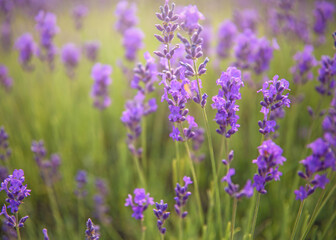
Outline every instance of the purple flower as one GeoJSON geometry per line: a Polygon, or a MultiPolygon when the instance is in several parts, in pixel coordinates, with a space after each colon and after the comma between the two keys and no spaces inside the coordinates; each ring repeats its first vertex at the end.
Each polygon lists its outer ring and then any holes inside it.
{"type": "Polygon", "coordinates": [[[331,95],[336,87],[336,82],[335,78],[336,74],[336,53],[333,58],[328,57],[330,56],[325,56],[325,55],[321,57],[320,66],[321,66],[318,72],[318,80],[320,83],[320,85],[316,87],[316,89],[320,94],[325,95],[331,95]]]}
{"type": "Polygon", "coordinates": [[[172,126],[172,132],[168,135],[175,141],[183,141],[183,139],[180,134],[180,132],[178,128],[179,127],[172,126]]]}
{"type": "Polygon", "coordinates": [[[282,173],[278,171],[279,165],[283,165],[286,160],[282,155],[283,150],[271,140],[267,140],[262,143],[262,145],[258,147],[259,155],[257,159],[253,160],[253,163],[257,164],[258,168],[258,174],[254,174],[254,180],[253,187],[256,187],[256,190],[261,193],[266,194],[267,192],[265,188],[265,184],[270,181],[274,179],[276,181],[280,180],[282,173]]]}
{"type": "Polygon", "coordinates": [[[87,184],[87,172],[84,170],[79,170],[77,173],[75,180],[76,180],[77,186],[75,192],[74,190],[75,195],[79,198],[84,198],[87,194],[87,190],[85,190],[85,188],[87,184]]]}
{"type": "Polygon", "coordinates": [[[302,201],[306,198],[307,198],[308,195],[306,190],[305,187],[301,186],[300,186],[299,190],[295,190],[294,192],[296,196],[296,200],[300,200],[302,201]]]}
{"type": "Polygon", "coordinates": [[[11,148],[10,150],[8,141],[9,137],[4,128],[5,127],[1,127],[0,130],[0,159],[4,161],[6,161],[9,157],[11,154],[11,148]]]}
{"type": "Polygon", "coordinates": [[[217,95],[212,98],[213,102],[212,107],[213,109],[217,109],[216,117],[214,119],[219,126],[219,129],[216,130],[218,134],[224,135],[228,138],[233,134],[238,131],[240,125],[236,123],[239,118],[236,114],[237,111],[239,111],[239,106],[235,104],[237,100],[241,99],[240,89],[244,84],[241,79],[241,71],[234,67],[229,67],[226,72],[222,73],[220,78],[217,81],[217,85],[222,86],[217,95]],[[228,130],[229,125],[231,128],[228,130]]]}
{"type": "Polygon", "coordinates": [[[7,197],[6,201],[9,205],[8,208],[10,208],[12,213],[14,213],[18,212],[20,206],[25,198],[29,196],[31,190],[27,189],[27,185],[23,185],[23,184],[25,180],[24,173],[22,169],[16,170],[16,168],[13,172],[13,174],[8,176],[1,184],[0,191],[4,191],[6,192],[8,197],[7,197]]]}
{"type": "Polygon", "coordinates": [[[128,198],[126,198],[126,201],[125,206],[131,206],[133,211],[132,217],[133,217],[138,220],[142,220],[144,216],[143,213],[148,207],[149,205],[153,205],[154,203],[153,198],[149,196],[151,195],[149,193],[145,194],[145,189],[141,188],[138,188],[134,190],[134,200],[131,194],[128,194],[128,198]]]}
{"type": "Polygon", "coordinates": [[[250,68],[253,64],[254,63],[255,55],[254,49],[258,44],[258,40],[254,33],[249,29],[245,29],[243,33],[239,34],[236,39],[236,47],[235,45],[234,50],[236,61],[234,64],[237,67],[241,69],[246,69],[250,68]]]}
{"type": "Polygon", "coordinates": [[[85,232],[86,240],[98,240],[100,237],[99,230],[99,226],[93,224],[92,220],[89,218],[86,224],[86,228],[87,227],[85,232]]]}
{"type": "Polygon", "coordinates": [[[240,31],[244,31],[247,29],[249,29],[254,32],[256,31],[258,20],[258,13],[256,10],[250,9],[247,9],[243,10],[239,10],[241,11],[235,10],[233,16],[233,21],[239,29],[240,31]]]}
{"type": "Polygon", "coordinates": [[[93,196],[95,207],[94,214],[95,218],[96,218],[105,225],[109,225],[111,222],[111,217],[108,215],[109,209],[108,205],[106,204],[106,200],[108,193],[108,188],[106,182],[102,179],[96,179],[95,185],[98,192],[93,196]]]}
{"type": "Polygon", "coordinates": [[[85,42],[83,50],[84,54],[90,61],[95,62],[97,58],[99,47],[100,49],[100,42],[98,41],[87,41],[89,42],[85,42]]]}
{"type": "Polygon", "coordinates": [[[123,45],[125,49],[125,55],[126,59],[130,61],[134,61],[136,57],[136,55],[139,49],[143,48],[143,44],[142,39],[143,41],[144,36],[143,32],[140,29],[136,28],[129,28],[124,32],[123,45]]]}
{"type": "Polygon", "coordinates": [[[271,46],[271,43],[265,38],[260,38],[262,39],[258,39],[258,43],[255,50],[254,63],[254,70],[256,74],[260,74],[268,70],[269,69],[270,61],[272,60],[273,56],[273,46],[271,46]]]}
{"type": "Polygon", "coordinates": [[[75,26],[76,30],[80,30],[82,28],[83,22],[83,18],[87,15],[89,11],[87,7],[84,5],[76,5],[72,11],[72,16],[74,20],[75,24],[75,26]]]}
{"type": "Polygon", "coordinates": [[[315,18],[314,31],[319,35],[324,35],[327,28],[328,21],[332,20],[334,12],[336,11],[335,6],[333,3],[325,1],[316,1],[315,4],[314,16],[315,18]]]}
{"type": "Polygon", "coordinates": [[[115,26],[116,30],[122,34],[128,29],[129,29],[135,26],[138,22],[138,20],[136,16],[136,7],[135,3],[131,3],[131,4],[126,1],[122,0],[117,4],[115,12],[115,17],[116,15],[117,19],[115,26]]]}
{"type": "Polygon", "coordinates": [[[25,33],[16,40],[15,47],[19,52],[19,61],[23,68],[27,70],[32,70],[33,67],[30,64],[32,58],[36,51],[37,46],[36,45],[31,34],[29,33],[25,33]]]}
{"type": "Polygon", "coordinates": [[[161,234],[165,234],[166,230],[167,229],[163,227],[165,220],[167,220],[170,214],[170,212],[167,212],[168,204],[163,202],[163,200],[161,200],[160,203],[155,202],[156,209],[153,209],[155,215],[158,220],[157,221],[157,226],[161,234]]]}
{"type": "Polygon", "coordinates": [[[181,21],[181,27],[190,34],[196,29],[198,29],[199,26],[198,23],[200,20],[204,20],[204,18],[203,14],[199,12],[196,5],[191,5],[184,7],[182,11],[179,15],[179,21],[181,21]]]}
{"type": "Polygon", "coordinates": [[[74,70],[77,66],[80,59],[80,50],[75,44],[71,43],[68,43],[64,45],[62,49],[62,56],[61,54],[63,64],[66,68],[67,74],[70,78],[73,78],[74,76],[74,70]]]}
{"type": "Polygon", "coordinates": [[[91,92],[91,95],[94,101],[93,106],[101,110],[103,110],[108,107],[111,103],[111,100],[108,93],[108,85],[110,85],[112,81],[110,77],[110,75],[112,72],[112,67],[108,65],[104,65],[100,63],[96,63],[93,67],[91,72],[91,76],[94,81],[91,92]]]}
{"type": "Polygon", "coordinates": [[[183,187],[179,185],[179,183],[176,184],[175,193],[176,193],[176,197],[174,197],[175,202],[176,202],[174,206],[176,212],[181,218],[185,218],[187,216],[188,212],[186,211],[182,212],[182,208],[185,206],[188,199],[191,194],[192,193],[188,191],[188,185],[192,184],[193,183],[190,178],[190,177],[185,176],[184,175],[183,180],[185,184],[183,187]]]}
{"type": "Polygon", "coordinates": [[[0,65],[0,85],[2,85],[6,91],[9,91],[11,88],[13,84],[12,78],[8,76],[8,70],[6,66],[2,65],[0,65]]]}
{"type": "Polygon", "coordinates": [[[7,19],[2,23],[1,28],[1,34],[0,39],[2,47],[5,52],[9,52],[11,50],[12,46],[12,32],[11,21],[8,19],[7,19]]]}
{"type": "MultiPolygon", "coordinates": [[[[267,81],[264,83],[262,88],[258,92],[263,92],[263,101],[259,102],[262,107],[260,112],[264,114],[264,120],[258,122],[259,128],[260,126],[259,132],[265,135],[275,131],[276,121],[269,119],[269,115],[271,116],[272,112],[279,111],[275,109],[283,108],[285,106],[290,108],[290,100],[288,97],[288,93],[285,95],[282,93],[286,90],[290,90],[288,81],[284,79],[278,80],[278,75],[273,76],[273,80],[267,81]]],[[[274,120],[275,115],[273,115],[274,120]]]]}
{"type": "Polygon", "coordinates": [[[44,240],[49,240],[49,236],[48,235],[47,230],[45,227],[42,231],[44,236],[44,240]]]}
{"type": "Polygon", "coordinates": [[[329,111],[322,123],[322,127],[324,132],[324,140],[325,138],[326,142],[329,142],[331,146],[335,147],[336,145],[336,94],[334,94],[334,97],[331,103],[331,107],[330,105],[329,111]]]}
{"type": "Polygon", "coordinates": [[[313,54],[313,50],[314,50],[313,46],[309,45],[306,45],[303,51],[301,53],[300,51],[295,54],[293,58],[295,60],[296,64],[290,70],[293,75],[293,79],[294,83],[299,84],[303,84],[307,82],[307,80],[312,80],[313,78],[312,68],[316,66],[317,62],[313,54]]]}
{"type": "Polygon", "coordinates": [[[222,58],[226,58],[228,57],[233,46],[233,44],[237,34],[237,29],[234,23],[229,20],[227,20],[222,23],[221,24],[218,31],[218,44],[216,48],[216,52],[219,57],[222,58]]]}
{"type": "Polygon", "coordinates": [[[225,191],[231,196],[237,199],[239,199],[243,197],[245,197],[249,198],[253,196],[253,189],[252,185],[251,180],[248,180],[245,185],[244,188],[239,191],[239,185],[232,182],[231,179],[232,176],[235,175],[235,169],[231,168],[230,168],[226,176],[222,178],[222,183],[223,181],[227,182],[228,186],[226,188],[225,186],[225,191]]]}

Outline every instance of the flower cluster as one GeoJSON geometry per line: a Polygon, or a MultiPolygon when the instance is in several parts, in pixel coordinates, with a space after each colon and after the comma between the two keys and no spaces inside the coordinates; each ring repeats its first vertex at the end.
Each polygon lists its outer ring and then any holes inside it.
{"type": "Polygon", "coordinates": [[[6,66],[2,65],[0,65],[0,85],[2,85],[6,91],[9,91],[11,88],[13,84],[12,78],[8,76],[8,70],[6,66]]]}
{"type": "Polygon", "coordinates": [[[91,77],[93,78],[94,82],[93,87],[92,85],[91,95],[94,101],[93,106],[101,110],[103,110],[108,107],[111,103],[111,100],[108,93],[108,85],[110,85],[112,81],[111,80],[110,75],[112,72],[112,67],[108,65],[104,65],[100,63],[96,63],[93,67],[91,73],[91,77]]]}
{"type": "Polygon", "coordinates": [[[37,164],[40,170],[41,175],[46,184],[50,186],[60,179],[59,168],[61,163],[61,159],[59,155],[57,154],[52,154],[49,159],[50,160],[46,159],[47,152],[44,146],[44,143],[41,139],[39,142],[35,141],[33,141],[31,146],[31,150],[34,154],[34,157],[37,164]]]}
{"type": "Polygon", "coordinates": [[[125,31],[135,26],[138,22],[138,20],[136,14],[136,7],[135,3],[131,3],[131,4],[124,0],[122,0],[117,4],[115,12],[115,17],[116,15],[117,19],[115,26],[116,30],[123,35],[125,31]]]}
{"type": "Polygon", "coordinates": [[[324,138],[331,146],[335,148],[336,146],[336,91],[334,94],[334,97],[331,103],[331,105],[329,109],[329,111],[322,123],[322,127],[324,132],[324,138]]]}
{"type": "Polygon", "coordinates": [[[254,179],[253,187],[256,187],[256,190],[262,194],[266,194],[267,192],[265,188],[266,183],[274,179],[276,181],[280,180],[280,176],[283,174],[278,170],[280,164],[281,166],[287,159],[282,156],[283,150],[271,140],[267,140],[262,143],[262,145],[258,147],[259,155],[257,159],[253,160],[253,163],[257,164],[258,168],[258,174],[255,174],[253,179],[254,179]]]}
{"type": "Polygon", "coordinates": [[[307,80],[312,80],[313,78],[312,68],[316,66],[317,62],[313,54],[313,50],[314,50],[313,46],[309,45],[306,45],[303,51],[301,53],[300,51],[295,54],[293,58],[295,60],[296,64],[290,70],[293,75],[293,79],[294,83],[299,84],[299,83],[303,84],[307,82],[307,80]]]}
{"type": "Polygon", "coordinates": [[[336,82],[335,78],[336,74],[336,53],[333,58],[330,57],[325,55],[321,57],[320,66],[321,64],[321,66],[318,72],[318,80],[320,83],[320,85],[316,87],[317,92],[323,95],[331,95],[336,87],[336,82]]]}
{"type": "Polygon", "coordinates": [[[76,30],[80,30],[82,28],[83,24],[83,18],[87,15],[89,11],[87,7],[84,5],[77,5],[72,11],[72,16],[74,20],[76,30]]]}
{"type": "Polygon", "coordinates": [[[5,216],[7,225],[14,228],[19,228],[23,227],[26,220],[27,220],[28,216],[22,217],[19,221],[14,215],[10,216],[7,212],[6,208],[10,208],[13,214],[17,213],[21,204],[22,204],[24,199],[30,195],[31,190],[27,189],[27,185],[24,185],[25,178],[24,173],[22,169],[15,169],[12,175],[10,175],[1,183],[0,192],[5,191],[7,195],[6,201],[9,205],[8,206],[4,205],[0,214],[5,216]]]}
{"type": "Polygon", "coordinates": [[[25,33],[17,39],[15,43],[15,47],[19,52],[19,61],[23,68],[23,69],[28,70],[32,70],[33,68],[32,64],[31,66],[31,61],[33,56],[36,52],[37,47],[35,43],[31,34],[29,33],[25,33]]]}
{"type": "Polygon", "coordinates": [[[233,46],[237,33],[237,29],[236,25],[232,22],[228,20],[221,23],[221,24],[218,31],[218,44],[216,48],[216,52],[219,57],[224,59],[228,57],[233,46]]]}
{"type": "Polygon", "coordinates": [[[306,181],[306,185],[299,188],[299,190],[295,190],[296,200],[303,200],[313,193],[317,189],[315,188],[320,188],[324,189],[329,180],[325,174],[320,175],[315,173],[326,171],[329,168],[336,172],[336,161],[335,156],[333,152],[330,147],[330,144],[321,138],[319,138],[307,146],[312,150],[312,154],[305,159],[301,161],[305,168],[305,172],[299,171],[298,175],[306,181]]]}
{"type": "Polygon", "coordinates": [[[222,73],[220,78],[217,81],[217,85],[221,86],[221,88],[216,96],[212,98],[213,102],[212,107],[213,109],[217,109],[216,117],[214,119],[219,126],[219,129],[216,130],[218,134],[224,135],[228,138],[233,134],[238,131],[240,125],[236,123],[239,118],[240,117],[236,115],[236,111],[239,111],[239,106],[235,104],[237,100],[241,99],[240,89],[244,84],[241,79],[241,71],[234,67],[229,67],[226,72],[222,73]],[[228,130],[229,125],[231,128],[228,130]]]}
{"type": "Polygon", "coordinates": [[[163,227],[163,225],[166,219],[167,220],[170,214],[170,212],[167,212],[168,204],[163,202],[163,200],[161,200],[160,203],[155,202],[156,209],[153,209],[155,215],[158,220],[157,221],[157,226],[161,234],[165,234],[167,228],[163,227]]]}
{"type": "Polygon", "coordinates": [[[145,189],[139,188],[138,188],[134,190],[134,200],[131,194],[128,194],[128,198],[126,198],[126,201],[125,206],[131,206],[133,211],[132,217],[133,217],[138,220],[142,220],[144,216],[143,213],[148,207],[149,205],[153,205],[154,203],[152,196],[151,198],[149,193],[145,194],[145,189]]]}
{"type": "Polygon", "coordinates": [[[59,29],[57,25],[57,19],[55,14],[49,12],[45,13],[44,11],[40,11],[36,17],[35,16],[36,25],[36,29],[38,30],[40,37],[40,47],[38,50],[38,55],[42,61],[43,60],[44,60],[48,62],[50,68],[53,69],[54,65],[54,59],[56,52],[56,48],[53,43],[53,39],[55,35],[59,32],[59,29]]]}
{"type": "Polygon", "coordinates": [[[97,59],[98,51],[100,47],[100,42],[98,41],[89,41],[84,43],[83,51],[86,58],[93,62],[95,62],[97,59]]]}
{"type": "Polygon", "coordinates": [[[63,46],[62,51],[61,58],[64,65],[66,69],[67,75],[71,78],[73,78],[75,73],[74,74],[74,70],[77,66],[79,62],[80,58],[80,49],[74,44],[72,43],[68,43],[63,46]]]}
{"type": "Polygon", "coordinates": [[[259,19],[257,11],[252,9],[245,9],[243,10],[235,10],[233,14],[233,21],[240,31],[245,31],[243,30],[249,29],[254,32],[256,32],[257,28],[257,24],[259,19]]]}
{"type": "Polygon", "coordinates": [[[79,170],[77,173],[75,180],[76,180],[77,186],[75,191],[74,192],[77,197],[82,199],[83,198],[87,195],[87,189],[86,191],[85,187],[87,184],[87,172],[84,170],[79,170]]]}
{"type": "Polygon", "coordinates": [[[11,154],[11,149],[9,147],[8,139],[9,137],[4,128],[5,127],[1,127],[0,130],[0,160],[5,161],[8,159],[11,154]]]}
{"type": "Polygon", "coordinates": [[[273,76],[273,80],[267,81],[264,83],[262,88],[258,92],[263,92],[263,101],[259,102],[262,107],[260,112],[264,114],[264,120],[258,122],[259,128],[260,126],[259,132],[265,135],[275,131],[276,124],[277,124],[275,119],[273,114],[273,120],[267,118],[273,113],[271,112],[280,111],[276,109],[279,109],[285,106],[290,108],[290,100],[288,97],[288,93],[285,95],[283,94],[285,90],[288,90],[289,84],[285,79],[278,80],[278,75],[273,76]]]}
{"type": "Polygon", "coordinates": [[[2,24],[1,26],[0,33],[1,34],[0,37],[1,46],[4,51],[8,52],[11,50],[12,42],[12,38],[13,38],[12,34],[12,30],[11,23],[10,19],[6,19],[2,24]]]}
{"type": "Polygon", "coordinates": [[[315,4],[314,16],[315,18],[314,30],[317,35],[319,35],[321,39],[320,40],[322,44],[324,42],[324,38],[328,23],[330,21],[333,19],[334,12],[336,11],[336,8],[334,4],[330,2],[324,1],[316,1],[315,4]]]}
{"type": "Polygon", "coordinates": [[[125,49],[125,55],[126,59],[130,61],[134,61],[136,59],[136,55],[138,51],[142,48],[143,48],[143,43],[142,41],[144,37],[144,33],[138,28],[130,28],[125,31],[123,37],[123,46],[125,49]]]}
{"type": "Polygon", "coordinates": [[[92,220],[89,218],[86,224],[86,228],[87,227],[85,232],[86,240],[98,240],[100,237],[99,230],[99,226],[93,224],[92,220]]]}
{"type": "Polygon", "coordinates": [[[252,197],[253,193],[253,189],[252,185],[251,180],[248,180],[245,185],[244,188],[239,191],[239,186],[238,184],[234,184],[231,179],[232,176],[235,175],[235,170],[236,169],[230,168],[227,174],[227,175],[222,178],[222,182],[227,182],[228,186],[224,188],[227,193],[232,197],[236,198],[237,199],[242,199],[240,198],[245,197],[249,198],[252,197]]]}
{"type": "Polygon", "coordinates": [[[196,5],[191,5],[184,7],[179,16],[180,25],[184,31],[188,32],[189,35],[192,35],[194,31],[195,29],[196,31],[199,27],[199,26],[198,22],[205,19],[202,13],[199,12],[196,5]]]}
{"type": "Polygon", "coordinates": [[[188,199],[191,194],[192,193],[188,191],[188,185],[193,183],[190,178],[190,177],[185,176],[184,175],[183,180],[185,184],[183,187],[179,185],[179,183],[176,184],[175,193],[176,193],[176,197],[174,197],[174,199],[176,203],[174,206],[176,212],[181,218],[185,218],[186,217],[188,213],[187,211],[183,211],[183,207],[185,206],[188,199]]]}
{"type": "Polygon", "coordinates": [[[96,179],[95,185],[98,192],[94,196],[93,198],[95,206],[94,215],[96,219],[97,219],[105,225],[107,225],[111,223],[111,219],[109,215],[108,216],[109,209],[108,205],[106,203],[106,199],[109,192],[108,193],[108,188],[105,181],[102,179],[96,179]]]}

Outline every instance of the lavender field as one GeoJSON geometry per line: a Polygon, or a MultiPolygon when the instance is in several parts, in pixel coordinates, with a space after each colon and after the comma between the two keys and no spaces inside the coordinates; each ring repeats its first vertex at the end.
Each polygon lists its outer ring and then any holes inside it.
{"type": "Polygon", "coordinates": [[[221,240],[280,239],[336,239],[336,59],[336,5],[335,1],[275,0],[202,1],[142,0],[73,0],[0,0],[0,239],[64,240],[131,239],[221,240]]]}

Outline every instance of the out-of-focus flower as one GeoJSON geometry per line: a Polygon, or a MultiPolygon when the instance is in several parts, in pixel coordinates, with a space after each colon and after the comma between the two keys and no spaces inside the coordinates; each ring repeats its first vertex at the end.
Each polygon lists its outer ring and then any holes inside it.
{"type": "Polygon", "coordinates": [[[108,85],[110,85],[112,81],[110,77],[110,75],[112,72],[112,67],[108,65],[104,65],[100,63],[96,63],[93,67],[91,73],[91,77],[93,78],[94,82],[93,87],[92,85],[91,95],[94,100],[94,107],[98,108],[98,109],[102,110],[106,108],[111,104],[111,100],[108,93],[108,85]]]}
{"type": "Polygon", "coordinates": [[[124,33],[123,41],[123,45],[125,49],[125,55],[126,59],[130,61],[134,61],[136,59],[136,55],[139,49],[143,48],[143,44],[142,39],[143,41],[144,36],[143,32],[140,29],[136,28],[129,28],[131,29],[127,29],[124,33]]]}
{"type": "Polygon", "coordinates": [[[19,61],[22,66],[25,70],[31,70],[34,68],[33,67],[30,62],[31,62],[33,56],[36,52],[37,47],[35,43],[31,34],[29,33],[25,33],[16,40],[15,47],[19,52],[19,61]]]}
{"type": "Polygon", "coordinates": [[[313,78],[312,68],[316,66],[317,62],[313,54],[313,50],[314,50],[313,46],[309,45],[306,45],[302,52],[298,52],[294,55],[293,59],[294,59],[296,64],[290,69],[292,74],[293,74],[293,79],[294,83],[299,84],[303,84],[307,82],[308,80],[312,80],[313,78]]]}
{"type": "Polygon", "coordinates": [[[85,42],[83,49],[84,54],[90,61],[95,62],[97,59],[98,52],[100,47],[100,42],[98,41],[87,41],[89,42],[85,42]]]}
{"type": "Polygon", "coordinates": [[[0,65],[0,85],[2,85],[6,91],[9,91],[11,88],[13,84],[12,78],[8,76],[8,70],[6,66],[2,65],[0,65]]]}
{"type": "Polygon", "coordinates": [[[83,24],[83,20],[87,15],[89,11],[87,7],[84,5],[76,5],[72,11],[72,16],[74,20],[75,24],[75,28],[78,30],[80,30],[81,29],[83,24]]]}
{"type": "Polygon", "coordinates": [[[126,1],[122,0],[117,4],[115,12],[115,17],[116,15],[117,19],[115,26],[116,30],[122,34],[128,29],[133,28],[138,22],[138,20],[136,14],[136,7],[135,3],[129,3],[126,1]]]}
{"type": "Polygon", "coordinates": [[[66,69],[67,75],[71,78],[73,78],[75,74],[74,71],[78,64],[80,59],[80,50],[75,44],[71,43],[68,43],[63,46],[62,51],[61,58],[64,65],[66,69]]]}

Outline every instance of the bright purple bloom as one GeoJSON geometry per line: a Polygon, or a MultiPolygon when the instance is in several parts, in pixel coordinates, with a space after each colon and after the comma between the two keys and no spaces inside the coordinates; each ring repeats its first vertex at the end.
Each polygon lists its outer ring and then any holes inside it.
{"type": "Polygon", "coordinates": [[[33,68],[30,64],[31,60],[33,56],[36,52],[37,47],[35,43],[31,34],[29,33],[25,33],[16,40],[15,47],[19,52],[19,61],[23,68],[27,70],[31,70],[33,68]]]}
{"type": "Polygon", "coordinates": [[[222,86],[218,94],[212,98],[213,102],[212,107],[213,109],[217,109],[216,117],[214,119],[219,126],[219,129],[216,130],[218,134],[224,135],[228,138],[237,131],[240,126],[237,122],[239,118],[236,114],[237,111],[239,111],[239,106],[235,104],[237,100],[241,99],[240,89],[244,84],[241,79],[241,71],[234,67],[229,67],[226,72],[222,73],[220,78],[217,81],[217,85],[222,86]],[[228,127],[232,127],[229,130],[228,127]]]}
{"type": "Polygon", "coordinates": [[[230,50],[232,49],[234,41],[236,37],[237,33],[237,28],[234,23],[229,20],[227,20],[222,23],[221,24],[218,31],[218,44],[216,48],[216,52],[219,57],[222,58],[227,58],[230,54],[230,50]]]}
{"type": "Polygon", "coordinates": [[[1,127],[0,130],[0,160],[6,161],[9,157],[11,154],[11,148],[10,150],[8,141],[9,137],[4,128],[5,127],[1,127]]]}
{"type": "Polygon", "coordinates": [[[247,9],[243,10],[239,10],[241,11],[235,10],[233,16],[233,21],[239,29],[240,31],[244,31],[247,29],[249,29],[254,32],[256,31],[258,20],[259,20],[258,13],[256,10],[250,9],[247,9]]]}
{"type": "Polygon", "coordinates": [[[123,41],[123,45],[125,49],[125,55],[126,59],[130,61],[134,61],[136,57],[136,55],[139,49],[143,48],[143,42],[144,35],[142,31],[140,29],[136,28],[128,28],[124,33],[123,41]]]}
{"type": "Polygon", "coordinates": [[[334,92],[334,97],[331,103],[331,105],[329,109],[329,111],[322,123],[322,127],[324,132],[324,139],[328,142],[329,142],[331,146],[335,147],[336,145],[336,95],[334,92]]]}
{"type": "Polygon", "coordinates": [[[181,208],[185,206],[188,199],[191,194],[192,193],[188,191],[188,185],[189,185],[193,183],[190,178],[190,177],[185,176],[184,175],[183,180],[185,184],[183,187],[179,185],[179,183],[176,184],[175,193],[176,193],[176,197],[174,197],[174,199],[176,203],[174,206],[176,212],[181,218],[185,218],[187,216],[188,212],[186,211],[182,212],[181,209],[181,208]]]}
{"type": "Polygon", "coordinates": [[[93,224],[92,220],[89,218],[86,224],[87,229],[86,230],[85,232],[86,240],[98,240],[100,237],[99,230],[99,226],[93,224]]]}
{"type": "Polygon", "coordinates": [[[336,87],[336,82],[335,78],[336,74],[336,53],[332,59],[328,56],[322,56],[321,59],[320,64],[321,66],[318,72],[319,73],[318,80],[320,83],[320,85],[316,87],[316,89],[320,94],[325,95],[331,95],[336,87]]]}
{"type": "Polygon", "coordinates": [[[45,227],[42,231],[44,236],[44,240],[49,240],[49,238],[48,233],[46,228],[45,227]]]}
{"type": "Polygon", "coordinates": [[[98,41],[89,41],[84,43],[83,51],[85,56],[91,61],[94,62],[97,60],[98,51],[100,47],[100,42],[98,41]]]}
{"type": "Polygon", "coordinates": [[[248,180],[245,185],[244,188],[239,191],[239,185],[232,182],[231,179],[232,176],[235,175],[235,169],[231,168],[230,168],[226,176],[222,178],[222,183],[223,181],[227,182],[228,186],[226,188],[225,186],[225,191],[231,196],[237,199],[239,199],[243,197],[245,197],[249,198],[253,196],[253,189],[251,181],[252,180],[248,180]]]}
{"type": "Polygon", "coordinates": [[[110,85],[112,81],[110,77],[112,70],[111,66],[107,65],[104,65],[100,63],[96,63],[93,67],[91,72],[91,76],[94,81],[91,92],[91,95],[94,101],[94,107],[99,108],[97,109],[103,110],[108,107],[111,103],[111,100],[108,93],[108,85],[110,85]]]}
{"type": "Polygon", "coordinates": [[[258,147],[259,155],[257,159],[253,160],[253,163],[257,164],[258,168],[258,174],[254,174],[254,180],[253,187],[256,187],[256,190],[262,194],[266,194],[267,192],[265,188],[265,184],[270,181],[274,179],[276,181],[280,180],[282,173],[278,171],[279,165],[283,165],[283,163],[287,159],[282,156],[283,150],[271,140],[267,140],[262,143],[262,145],[258,147]]]}
{"type": "Polygon", "coordinates": [[[64,45],[62,49],[62,53],[61,58],[63,63],[66,68],[67,75],[71,78],[75,77],[74,76],[74,70],[77,66],[79,62],[80,58],[80,50],[75,44],[71,43],[68,43],[64,45]]]}
{"type": "Polygon", "coordinates": [[[149,196],[151,195],[149,193],[145,194],[145,189],[141,188],[138,188],[134,190],[134,200],[131,194],[128,194],[128,198],[126,198],[126,201],[125,206],[131,206],[133,211],[132,217],[133,217],[138,220],[142,220],[144,216],[143,213],[148,207],[149,205],[153,205],[154,203],[153,198],[149,196]]]}
{"type": "Polygon", "coordinates": [[[303,84],[307,82],[307,80],[312,80],[313,78],[312,68],[316,66],[317,62],[313,54],[313,50],[314,50],[313,46],[307,44],[302,52],[299,51],[294,55],[293,60],[294,58],[296,64],[295,64],[290,70],[293,75],[293,79],[294,83],[299,84],[303,84]]]}
{"type": "Polygon", "coordinates": [[[82,28],[83,22],[83,17],[84,19],[87,15],[89,11],[87,7],[84,5],[77,5],[72,11],[72,16],[74,20],[75,24],[75,26],[76,30],[80,30],[82,28]]]}
{"type": "Polygon", "coordinates": [[[76,180],[77,186],[75,192],[74,190],[75,195],[79,198],[84,198],[87,194],[87,190],[85,188],[87,184],[87,172],[84,170],[79,170],[77,173],[75,180],[76,180]]]}
{"type": "Polygon", "coordinates": [[[16,170],[16,168],[13,172],[13,174],[8,176],[1,184],[0,191],[4,191],[6,192],[8,197],[7,197],[6,201],[9,205],[8,208],[10,208],[12,213],[14,213],[18,212],[20,206],[25,198],[29,196],[31,190],[27,189],[27,185],[23,185],[23,184],[25,180],[24,173],[22,169],[16,170]]]}
{"type": "Polygon", "coordinates": [[[117,4],[115,12],[115,16],[117,17],[117,21],[115,27],[118,32],[122,34],[128,29],[129,29],[135,26],[138,22],[138,20],[136,14],[136,7],[135,3],[129,3],[126,1],[122,0],[117,4]]]}
{"type": "Polygon", "coordinates": [[[254,33],[249,29],[245,29],[243,33],[239,34],[236,39],[236,45],[234,48],[234,50],[236,61],[234,64],[237,68],[244,69],[252,68],[250,67],[253,65],[255,58],[255,53],[254,49],[258,44],[258,40],[254,33]]]}
{"type": "Polygon", "coordinates": [[[262,107],[260,112],[264,114],[264,120],[258,122],[259,128],[260,126],[259,132],[265,135],[275,131],[276,122],[273,114],[273,120],[270,119],[273,111],[279,111],[275,109],[283,108],[285,106],[290,108],[290,100],[288,97],[288,93],[285,95],[282,93],[286,90],[290,90],[288,81],[284,79],[278,80],[279,76],[275,75],[272,80],[264,82],[262,89],[257,92],[263,92],[263,101],[259,102],[262,107]]]}
{"type": "Polygon", "coordinates": [[[197,23],[201,20],[204,20],[204,18],[203,14],[199,12],[196,5],[190,5],[185,7],[184,7],[182,11],[179,15],[179,21],[181,21],[181,27],[190,34],[195,30],[196,30],[199,28],[199,24],[197,23]]]}
{"type": "Polygon", "coordinates": [[[9,91],[11,88],[13,84],[12,78],[8,76],[8,70],[6,66],[2,65],[0,65],[0,85],[2,85],[6,91],[9,91]]]}
{"type": "Polygon", "coordinates": [[[327,28],[328,22],[332,20],[333,18],[334,13],[336,9],[334,4],[330,2],[324,1],[316,1],[315,3],[315,7],[314,14],[315,18],[314,31],[319,35],[324,35],[327,28]]]}
{"type": "Polygon", "coordinates": [[[254,62],[254,66],[253,68],[256,74],[260,74],[268,70],[269,69],[270,61],[272,60],[273,56],[273,46],[271,46],[271,44],[265,37],[258,39],[258,43],[255,50],[254,62]]]}
{"type": "Polygon", "coordinates": [[[158,220],[157,221],[157,226],[161,234],[165,234],[166,230],[167,229],[163,227],[165,220],[167,220],[170,214],[170,212],[167,212],[168,204],[163,202],[163,200],[161,200],[160,203],[155,202],[156,209],[153,209],[154,213],[158,220]]]}

